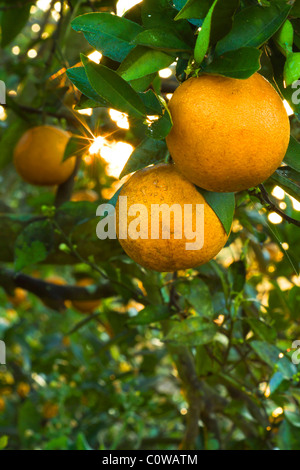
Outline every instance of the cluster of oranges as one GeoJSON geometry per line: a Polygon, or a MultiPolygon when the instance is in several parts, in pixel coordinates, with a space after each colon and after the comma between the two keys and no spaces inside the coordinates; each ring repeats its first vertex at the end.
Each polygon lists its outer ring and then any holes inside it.
{"type": "MultiPolygon", "coordinates": [[[[140,238],[119,239],[124,250],[133,259],[144,267],[160,271],[172,271],[194,267],[205,263],[214,257],[226,243],[228,235],[218,217],[195,186],[214,192],[233,192],[248,189],[266,180],[282,162],[288,146],[290,135],[289,120],[281,98],[269,82],[257,72],[248,79],[242,80],[207,74],[189,79],[179,86],[170,100],[169,107],[173,122],[173,127],[166,140],[173,162],[152,166],[136,172],[122,187],[120,196],[127,196],[129,209],[133,204],[144,204],[149,211],[153,204],[179,204],[204,205],[204,244],[201,250],[186,250],[186,236],[179,238],[175,236],[174,218],[170,217],[171,237],[167,239],[162,238],[163,224],[160,219],[160,237],[151,240],[151,222],[140,238]]],[[[24,180],[32,184],[45,185],[60,184],[71,175],[75,167],[75,156],[63,161],[63,157],[70,135],[66,132],[51,126],[40,126],[27,131],[16,146],[14,156],[15,167],[24,180]]],[[[119,223],[131,223],[134,217],[120,212],[117,202],[117,232],[119,236],[119,223]]]]}
{"type": "MultiPolygon", "coordinates": [[[[186,250],[186,238],[175,239],[176,227],[172,226],[173,219],[170,220],[172,235],[170,239],[151,239],[151,227],[143,234],[143,239],[120,239],[121,244],[128,255],[143,266],[159,271],[173,271],[197,266],[206,263],[216,255],[226,243],[228,235],[216,214],[197,190],[195,185],[208,191],[224,193],[244,190],[263,182],[273,173],[283,160],[288,146],[290,135],[289,119],[280,96],[264,77],[257,73],[245,80],[209,75],[191,78],[178,87],[170,101],[169,107],[173,122],[173,127],[166,139],[169,151],[175,164],[162,164],[141,170],[133,175],[125,184],[120,192],[120,196],[128,196],[128,207],[133,204],[142,204],[147,206],[149,215],[151,204],[181,204],[204,205],[204,244],[201,250],[186,250]]],[[[134,219],[127,214],[119,214],[117,204],[117,231],[125,216],[129,225],[134,219]]],[[[160,235],[164,227],[160,220],[160,235]]]]}

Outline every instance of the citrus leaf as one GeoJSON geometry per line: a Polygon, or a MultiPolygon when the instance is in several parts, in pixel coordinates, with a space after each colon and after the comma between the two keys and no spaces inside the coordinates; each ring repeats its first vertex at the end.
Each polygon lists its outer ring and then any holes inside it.
{"type": "Polygon", "coordinates": [[[215,0],[213,4],[209,10],[205,18],[201,29],[198,35],[196,42],[194,53],[195,61],[200,65],[204,58],[209,46],[211,27],[212,16],[213,12],[218,0],[215,0]]]}
{"type": "Polygon", "coordinates": [[[113,108],[118,110],[140,118],[145,116],[145,108],[143,103],[136,91],[122,78],[117,73],[102,65],[90,61],[87,57],[82,54],[81,56],[84,67],[89,81],[94,90],[98,93],[100,97],[111,104],[113,108]]]}
{"type": "Polygon", "coordinates": [[[164,320],[170,317],[171,311],[170,313],[170,308],[166,305],[149,305],[142,310],[134,317],[128,320],[127,324],[133,326],[140,325],[144,325],[164,320]]]}
{"type": "Polygon", "coordinates": [[[292,168],[300,173],[300,143],[292,136],[290,136],[290,140],[288,148],[286,154],[284,158],[284,162],[292,168]]]}
{"type": "Polygon", "coordinates": [[[8,443],[8,436],[6,435],[2,435],[0,438],[0,450],[2,450],[6,448],[8,443]]]}
{"type": "Polygon", "coordinates": [[[1,46],[5,47],[12,42],[15,37],[20,33],[27,22],[29,17],[31,5],[33,2],[32,3],[14,8],[8,9],[2,12],[1,23],[1,46]]]}
{"type": "Polygon", "coordinates": [[[279,372],[281,372],[286,379],[291,379],[297,371],[297,369],[293,363],[285,356],[280,358],[281,351],[275,346],[266,342],[260,341],[252,341],[251,346],[261,359],[262,361],[266,363],[273,369],[277,367],[279,372]]]}
{"type": "Polygon", "coordinates": [[[200,0],[188,0],[179,12],[175,18],[175,20],[186,19],[204,19],[208,11],[211,6],[212,1],[210,0],[204,0],[200,2],[198,1],[200,0]]]}
{"type": "Polygon", "coordinates": [[[109,13],[101,12],[96,13],[88,13],[75,18],[71,23],[74,30],[83,32],[86,39],[94,48],[100,51],[103,55],[108,57],[113,60],[121,62],[133,48],[132,42],[137,34],[144,30],[140,25],[129,20],[109,13]]]}
{"type": "Polygon", "coordinates": [[[157,163],[164,159],[166,155],[167,151],[167,147],[165,141],[161,141],[148,138],[140,143],[134,150],[122,171],[120,175],[120,179],[126,175],[136,171],[152,164],[157,163]]]}
{"type": "Polygon", "coordinates": [[[87,97],[91,99],[97,103],[104,106],[109,106],[109,103],[98,95],[91,85],[89,81],[84,67],[75,67],[68,69],[66,73],[68,77],[72,82],[79,90],[82,93],[87,97]]]}
{"type": "Polygon", "coordinates": [[[230,51],[223,54],[217,57],[212,63],[207,66],[204,66],[205,73],[209,73],[216,74],[239,79],[247,79],[253,74],[260,69],[260,59],[261,53],[258,49],[247,47],[245,47],[235,51],[230,51]]]}
{"type": "Polygon", "coordinates": [[[86,149],[87,148],[87,144],[86,140],[81,137],[76,135],[72,135],[68,142],[64,152],[63,161],[64,161],[75,155],[79,155],[83,153],[86,149]]]}
{"type": "Polygon", "coordinates": [[[147,132],[151,138],[158,140],[162,140],[163,139],[168,135],[172,128],[173,124],[172,118],[169,109],[165,105],[165,110],[163,116],[157,120],[153,122],[151,126],[148,128],[147,132]]]}
{"type": "Polygon", "coordinates": [[[124,60],[120,66],[118,70],[118,74],[125,80],[129,81],[138,79],[151,74],[167,67],[174,61],[174,57],[161,51],[152,49],[142,46],[136,46],[128,55],[124,60]]]}
{"type": "Polygon", "coordinates": [[[15,245],[15,252],[14,256],[15,260],[15,270],[19,271],[28,266],[44,261],[52,250],[53,247],[54,237],[53,227],[50,221],[46,220],[40,220],[42,221],[37,221],[30,224],[23,230],[17,238],[15,245]]]}
{"type": "Polygon", "coordinates": [[[177,292],[181,294],[184,298],[186,302],[192,306],[196,311],[199,316],[210,318],[214,317],[214,312],[211,295],[209,290],[205,282],[199,279],[194,279],[188,282],[177,282],[176,287],[177,292]]]}
{"type": "Polygon", "coordinates": [[[216,53],[220,55],[226,52],[239,49],[243,47],[259,47],[274,34],[285,20],[292,6],[284,0],[273,1],[269,7],[263,7],[259,5],[250,6],[241,10],[235,17],[231,31],[217,44],[216,53]]]}
{"type": "Polygon", "coordinates": [[[183,321],[174,323],[174,326],[170,330],[165,339],[166,342],[170,342],[176,344],[183,344],[187,346],[196,346],[206,344],[211,342],[214,337],[216,333],[216,327],[214,323],[206,323],[202,317],[195,316],[186,319],[183,321]]]}
{"type": "Polygon", "coordinates": [[[138,79],[133,80],[129,80],[129,82],[133,89],[138,92],[144,92],[150,85],[153,81],[157,75],[157,73],[156,72],[149,75],[147,75],[138,79]]]}
{"type": "Polygon", "coordinates": [[[192,48],[170,30],[162,29],[149,29],[138,34],[133,41],[134,44],[139,45],[150,47],[156,49],[168,51],[188,51],[192,48]]]}
{"type": "Polygon", "coordinates": [[[139,95],[144,104],[146,108],[146,111],[148,115],[161,115],[162,113],[162,107],[161,102],[157,96],[153,91],[154,90],[147,90],[149,91],[143,93],[139,93],[139,95]]]}
{"type": "Polygon", "coordinates": [[[235,208],[235,198],[234,193],[223,193],[211,192],[203,189],[196,186],[197,190],[202,194],[206,201],[209,205],[214,211],[220,220],[227,234],[229,235],[232,225],[235,208]]]}

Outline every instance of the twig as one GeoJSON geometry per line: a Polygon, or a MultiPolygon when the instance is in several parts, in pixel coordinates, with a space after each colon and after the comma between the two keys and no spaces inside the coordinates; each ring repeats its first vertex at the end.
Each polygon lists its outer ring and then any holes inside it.
{"type": "Polygon", "coordinates": [[[248,191],[252,196],[256,197],[267,210],[275,212],[279,215],[285,220],[289,223],[293,224],[299,227],[300,227],[300,221],[297,220],[291,217],[286,214],[281,210],[271,201],[268,193],[262,183],[258,186],[260,190],[260,192],[259,193],[255,191],[248,191]]]}

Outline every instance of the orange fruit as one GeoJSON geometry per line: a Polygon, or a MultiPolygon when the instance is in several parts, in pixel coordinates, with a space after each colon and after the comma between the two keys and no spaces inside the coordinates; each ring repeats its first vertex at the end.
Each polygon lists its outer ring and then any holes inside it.
{"type": "Polygon", "coordinates": [[[73,193],[72,198],[71,196],[71,201],[85,201],[94,202],[98,200],[99,198],[99,196],[95,191],[87,189],[83,189],[85,190],[79,190],[73,193]]]}
{"type": "Polygon", "coordinates": [[[71,135],[70,133],[56,127],[46,125],[32,128],[25,132],[17,144],[14,150],[14,164],[17,171],[22,178],[27,182],[34,185],[54,185],[61,184],[69,178],[74,170],[76,161],[75,157],[71,157],[63,162],[64,153],[71,135]]]}
{"type": "Polygon", "coordinates": [[[24,382],[20,382],[17,387],[17,391],[18,395],[22,398],[26,398],[30,392],[30,386],[29,384],[24,382]]]}
{"type": "Polygon", "coordinates": [[[15,288],[14,291],[14,295],[12,296],[8,296],[8,298],[11,303],[14,307],[18,307],[20,305],[26,300],[27,296],[27,291],[21,288],[15,288]]]}
{"type": "Polygon", "coordinates": [[[290,137],[289,119],[281,99],[273,87],[262,75],[256,73],[249,78],[244,80],[212,75],[202,75],[197,78],[190,78],[177,88],[168,104],[173,120],[173,127],[166,139],[171,156],[184,176],[196,185],[210,191],[224,192],[239,191],[255,186],[264,181],[274,172],[281,163],[285,155],[290,137]]]}
{"type": "MultiPolygon", "coordinates": [[[[97,300],[78,301],[73,300],[72,303],[73,307],[77,310],[82,313],[91,313],[100,305],[101,301],[100,299],[95,299],[97,300]]],[[[93,279],[87,278],[81,278],[76,284],[77,286],[84,287],[92,285],[95,283],[93,279]]]]}
{"type": "Polygon", "coordinates": [[[1,396],[0,398],[0,413],[4,411],[6,406],[5,401],[1,396]]]}
{"type": "Polygon", "coordinates": [[[220,220],[194,185],[187,180],[178,170],[175,164],[159,164],[138,171],[125,183],[120,192],[116,207],[116,228],[119,241],[124,250],[134,261],[147,268],[163,272],[170,272],[182,269],[191,268],[206,263],[216,255],[226,243],[228,237],[220,220]],[[195,241],[196,236],[187,238],[182,228],[184,219],[184,204],[192,205],[192,230],[196,230],[196,204],[204,205],[204,227],[200,227],[202,234],[204,229],[204,243],[201,249],[187,249],[186,244],[195,241]],[[127,230],[135,217],[123,211],[119,215],[120,203],[120,196],[127,196],[127,204],[128,210],[132,204],[142,204],[146,207],[148,223],[144,226],[145,218],[143,214],[140,226],[140,238],[135,239],[129,235],[124,239],[120,238],[120,226],[127,226],[127,230]],[[151,227],[152,223],[151,208],[153,204],[167,204],[169,207],[177,203],[181,208],[180,222],[182,233],[178,232],[179,228],[174,221],[174,213],[170,211],[170,216],[168,222],[159,220],[159,235],[157,239],[151,238],[151,227]],[[169,238],[162,238],[165,230],[170,232],[169,238]]]}
{"type": "Polygon", "coordinates": [[[59,408],[57,404],[55,403],[50,402],[46,402],[43,407],[42,412],[43,417],[47,419],[51,419],[56,417],[59,411],[59,408]]]}
{"type": "Polygon", "coordinates": [[[55,275],[53,275],[48,277],[44,280],[47,282],[58,285],[65,285],[67,284],[65,280],[59,276],[55,275]]]}

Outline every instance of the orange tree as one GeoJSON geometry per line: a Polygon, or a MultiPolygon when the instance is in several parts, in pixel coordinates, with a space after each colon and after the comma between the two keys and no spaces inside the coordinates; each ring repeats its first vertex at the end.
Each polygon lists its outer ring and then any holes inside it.
{"type": "MultiPolygon", "coordinates": [[[[0,121],[1,212],[0,217],[0,338],[6,345],[6,364],[0,366],[0,447],[15,449],[299,449],[300,400],[297,342],[300,338],[299,317],[299,153],[299,113],[298,82],[300,75],[300,2],[280,0],[144,0],[130,8],[129,2],[70,0],[53,1],[1,0],[1,79],[6,88],[6,100],[1,96],[0,121]],[[121,183],[117,180],[152,164],[173,162],[165,141],[170,142],[179,122],[186,127],[179,144],[188,165],[192,161],[191,146],[203,159],[202,150],[217,147],[227,157],[234,147],[241,153],[241,142],[246,145],[245,160],[255,147],[256,166],[267,180],[233,193],[216,193],[197,188],[228,238],[225,248],[206,264],[174,272],[156,272],[138,265],[125,254],[117,240],[98,240],[96,233],[98,204],[109,201],[116,204],[121,183]],[[233,119],[236,101],[223,94],[229,106],[223,104],[225,135],[221,112],[214,124],[216,132],[197,136],[199,126],[192,120],[208,108],[217,95],[209,91],[194,98],[197,116],[185,110],[186,94],[175,115],[167,103],[180,83],[205,76],[244,83],[257,72],[266,78],[289,110],[291,133],[290,142],[282,143],[285,156],[273,140],[264,142],[267,115],[262,112],[265,96],[259,86],[244,111],[233,119]],[[48,133],[41,134],[38,146],[25,138],[52,125],[72,135],[62,149],[48,133]],[[49,168],[71,158],[69,173],[48,187],[49,168]],[[252,122],[245,122],[245,135],[238,140],[235,127],[252,108],[256,131],[247,133],[252,122]],[[266,159],[284,160],[271,175],[266,159]],[[22,171],[16,162],[21,153],[22,171]],[[258,134],[262,151],[257,145],[258,134]]],[[[229,167],[213,152],[207,154],[205,170],[212,182],[241,171],[241,157],[237,154],[229,167]]],[[[275,137],[288,124],[278,100],[278,114],[274,113],[275,137]]],[[[177,146],[170,148],[184,173],[186,167],[177,146]]]]}

